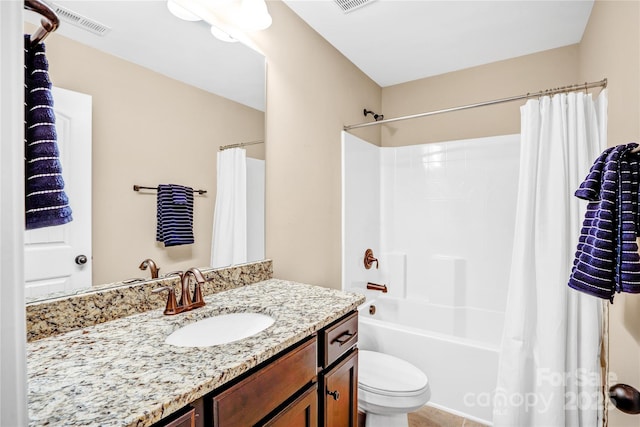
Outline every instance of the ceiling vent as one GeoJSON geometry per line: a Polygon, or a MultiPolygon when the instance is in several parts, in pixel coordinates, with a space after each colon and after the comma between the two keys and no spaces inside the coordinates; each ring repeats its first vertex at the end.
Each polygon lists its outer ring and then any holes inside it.
{"type": "Polygon", "coordinates": [[[58,5],[50,1],[49,4],[61,20],[97,35],[103,36],[107,34],[111,31],[111,28],[94,20],[93,20],[64,7],[58,5]]]}
{"type": "Polygon", "coordinates": [[[334,0],[335,3],[346,13],[353,11],[373,2],[374,0],[334,0]]]}

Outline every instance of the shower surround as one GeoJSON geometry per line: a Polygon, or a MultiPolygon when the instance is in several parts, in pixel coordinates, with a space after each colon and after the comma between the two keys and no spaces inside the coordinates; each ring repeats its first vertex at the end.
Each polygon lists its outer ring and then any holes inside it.
{"type": "Polygon", "coordinates": [[[378,147],[343,131],[342,151],[343,261],[343,289],[364,292],[369,300],[361,312],[361,348],[383,351],[407,360],[419,367],[428,375],[432,389],[431,405],[478,421],[491,423],[491,400],[496,384],[498,352],[502,330],[513,239],[519,164],[519,135],[513,135],[399,147],[378,147]],[[364,252],[370,248],[379,261],[379,268],[364,268],[364,252]],[[366,290],[367,282],[387,285],[388,293],[366,290]],[[369,303],[377,305],[376,314],[369,316],[369,303]]]}

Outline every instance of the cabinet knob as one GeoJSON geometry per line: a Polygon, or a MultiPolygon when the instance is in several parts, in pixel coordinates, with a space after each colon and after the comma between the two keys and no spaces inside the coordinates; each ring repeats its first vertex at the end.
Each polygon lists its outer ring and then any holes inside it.
{"type": "Polygon", "coordinates": [[[340,396],[340,394],[338,390],[331,391],[327,390],[327,394],[331,396],[332,396],[335,401],[339,400],[340,396]]]}
{"type": "Polygon", "coordinates": [[[83,265],[87,263],[88,259],[85,255],[78,255],[75,259],[75,263],[79,265],[83,265]]]}

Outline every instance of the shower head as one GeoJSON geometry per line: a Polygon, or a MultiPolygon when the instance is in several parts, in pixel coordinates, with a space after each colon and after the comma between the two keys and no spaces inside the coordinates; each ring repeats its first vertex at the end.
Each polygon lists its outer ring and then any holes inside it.
{"type": "Polygon", "coordinates": [[[366,108],[362,111],[364,111],[364,115],[365,117],[369,114],[371,114],[373,117],[375,121],[380,121],[384,119],[384,115],[380,114],[377,114],[370,110],[367,110],[366,108]]]}

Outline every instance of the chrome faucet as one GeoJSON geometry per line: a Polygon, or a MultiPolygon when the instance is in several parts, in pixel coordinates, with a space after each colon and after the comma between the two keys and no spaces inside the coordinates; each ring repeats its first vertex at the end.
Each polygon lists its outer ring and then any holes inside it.
{"type": "Polygon", "coordinates": [[[152,259],[146,259],[139,265],[139,269],[144,270],[148,269],[149,268],[151,275],[151,279],[157,279],[158,277],[158,273],[159,269],[160,269],[152,259]]]}

